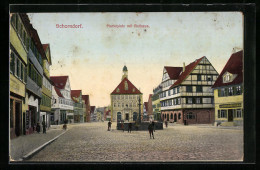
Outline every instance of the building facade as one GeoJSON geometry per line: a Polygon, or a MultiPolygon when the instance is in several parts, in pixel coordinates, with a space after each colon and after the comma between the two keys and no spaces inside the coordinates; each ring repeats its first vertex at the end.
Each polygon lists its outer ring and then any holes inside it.
{"type": "Polygon", "coordinates": [[[69,119],[67,120],[70,122],[74,120],[74,116],[73,109],[74,103],[71,98],[71,90],[70,86],[69,77],[67,76],[51,76],[50,78],[53,83],[52,92],[52,108],[53,124],[63,124],[65,120],[69,119]]]}
{"type": "Polygon", "coordinates": [[[151,121],[149,120],[154,120],[153,110],[152,101],[152,94],[150,94],[148,100],[147,105],[148,109],[147,112],[148,120],[151,121]]]}
{"type": "Polygon", "coordinates": [[[161,86],[156,87],[153,91],[152,100],[152,104],[153,110],[154,120],[161,121],[161,105],[160,101],[159,94],[161,91],[161,86]]]}
{"type": "Polygon", "coordinates": [[[91,106],[91,113],[90,120],[91,118],[90,122],[96,122],[97,120],[97,113],[96,106],[91,106]]]}
{"type": "Polygon", "coordinates": [[[47,57],[43,59],[43,74],[42,93],[42,98],[40,106],[40,121],[41,123],[44,119],[47,127],[50,127],[51,123],[51,119],[52,121],[53,119],[51,116],[51,109],[52,91],[52,83],[50,79],[50,67],[52,63],[51,60],[50,45],[48,44],[43,44],[43,48],[45,52],[46,56],[47,57]]]}
{"type": "Polygon", "coordinates": [[[25,113],[26,126],[25,124],[26,130],[26,134],[29,134],[33,132],[38,122],[40,123],[40,106],[42,98],[43,73],[43,60],[47,59],[44,49],[38,34],[37,30],[35,30],[29,20],[28,16],[25,14],[20,14],[23,16],[22,18],[25,24],[25,27],[29,33],[30,37],[29,39],[28,60],[27,75],[26,94],[26,98],[28,98],[28,110],[26,114],[25,113]]]}
{"type": "Polygon", "coordinates": [[[86,116],[85,122],[90,122],[91,118],[91,112],[90,114],[91,110],[89,95],[82,95],[83,100],[84,98],[85,104],[85,109],[86,107],[85,114],[86,112],[85,118],[86,116]]]}
{"type": "Polygon", "coordinates": [[[240,52],[233,53],[223,69],[215,83],[212,87],[214,89],[215,109],[215,123],[217,124],[221,123],[221,125],[234,126],[239,125],[243,125],[243,51],[238,51],[240,52]]]}
{"type": "Polygon", "coordinates": [[[111,98],[111,121],[118,121],[122,120],[130,122],[131,121],[136,121],[139,115],[139,97],[141,105],[140,110],[141,117],[143,113],[143,95],[128,79],[128,71],[126,66],[124,66],[123,71],[123,75],[120,83],[119,84],[111,94],[110,96],[111,98]]]}
{"type": "Polygon", "coordinates": [[[74,123],[83,123],[84,121],[83,109],[82,96],[82,91],[80,90],[71,90],[71,97],[74,102],[74,123]]]}
{"type": "Polygon", "coordinates": [[[26,133],[26,120],[25,120],[28,108],[28,98],[26,98],[26,94],[27,72],[28,56],[30,34],[25,27],[25,23],[24,23],[20,14],[14,13],[16,14],[10,14],[11,21],[10,26],[10,82],[10,110],[9,114],[10,120],[10,137],[13,138],[21,135],[26,133]]]}
{"type": "Polygon", "coordinates": [[[217,72],[207,58],[205,56],[200,58],[186,66],[183,63],[183,67],[164,67],[163,74],[162,82],[161,84],[162,88],[162,92],[159,94],[160,98],[161,105],[162,119],[167,121],[180,123],[195,124],[206,124],[213,123],[215,118],[214,113],[214,95],[213,91],[211,87],[215,82],[218,76],[217,72]]]}

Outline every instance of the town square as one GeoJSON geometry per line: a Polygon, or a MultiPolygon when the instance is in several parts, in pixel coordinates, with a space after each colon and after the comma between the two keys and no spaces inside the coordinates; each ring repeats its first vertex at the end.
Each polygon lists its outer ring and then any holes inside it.
{"type": "Polygon", "coordinates": [[[84,162],[147,162],[210,161],[230,161],[241,162],[244,158],[244,113],[244,82],[243,67],[244,62],[243,37],[243,15],[238,12],[223,13],[209,12],[201,13],[186,12],[176,13],[167,12],[163,13],[15,13],[10,13],[10,59],[9,156],[10,162],[64,162],[69,161],[84,162]]]}

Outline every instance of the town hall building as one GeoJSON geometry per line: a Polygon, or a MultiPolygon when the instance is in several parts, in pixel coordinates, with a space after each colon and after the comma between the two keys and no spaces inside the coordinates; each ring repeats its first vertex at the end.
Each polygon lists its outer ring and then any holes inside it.
{"type": "Polygon", "coordinates": [[[140,104],[141,102],[141,118],[142,120],[143,102],[143,94],[129,81],[128,76],[128,70],[126,66],[124,66],[123,69],[123,75],[121,81],[111,94],[111,121],[120,121],[122,120],[126,122],[137,121],[139,114],[139,98],[141,99],[140,104]]]}

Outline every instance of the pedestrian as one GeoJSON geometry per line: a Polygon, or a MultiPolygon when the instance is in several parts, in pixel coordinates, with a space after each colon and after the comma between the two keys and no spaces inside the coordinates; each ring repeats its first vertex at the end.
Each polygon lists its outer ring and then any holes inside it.
{"type": "Polygon", "coordinates": [[[166,129],[168,126],[168,122],[166,120],[165,123],[166,129]]]}
{"type": "Polygon", "coordinates": [[[150,136],[150,140],[152,135],[153,139],[154,139],[153,128],[153,124],[151,122],[148,127],[149,132],[150,136]]]}
{"type": "Polygon", "coordinates": [[[42,121],[43,133],[47,134],[46,133],[46,125],[45,120],[42,121]]]}
{"type": "Polygon", "coordinates": [[[121,128],[123,131],[124,133],[124,122],[122,120],[121,124],[121,128]]]}
{"type": "Polygon", "coordinates": [[[152,124],[154,132],[155,132],[155,123],[156,122],[152,121],[152,124]]]}
{"type": "Polygon", "coordinates": [[[132,124],[130,122],[128,125],[128,132],[129,134],[129,130],[131,134],[132,124]]]}
{"type": "Polygon", "coordinates": [[[108,131],[112,130],[111,129],[111,124],[112,124],[110,120],[109,119],[108,126],[108,131]]]}
{"type": "Polygon", "coordinates": [[[40,132],[40,123],[38,122],[36,126],[36,130],[39,134],[40,132]]]}

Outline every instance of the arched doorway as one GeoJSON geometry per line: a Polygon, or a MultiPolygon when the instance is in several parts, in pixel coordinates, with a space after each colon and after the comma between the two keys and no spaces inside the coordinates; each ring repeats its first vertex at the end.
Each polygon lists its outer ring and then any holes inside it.
{"type": "Polygon", "coordinates": [[[167,121],[169,121],[169,114],[167,114],[167,121]]]}
{"type": "Polygon", "coordinates": [[[173,113],[171,113],[171,119],[173,119],[173,113]]]}
{"type": "Polygon", "coordinates": [[[133,114],[133,121],[136,121],[137,119],[137,113],[135,111],[133,114]]]}
{"type": "Polygon", "coordinates": [[[177,122],[177,114],[174,114],[174,122],[177,122]]]}
{"type": "Polygon", "coordinates": [[[121,121],[121,112],[117,112],[117,121],[121,121]]]}
{"type": "Polygon", "coordinates": [[[181,113],[178,114],[178,118],[180,121],[181,117],[181,113]]]}

